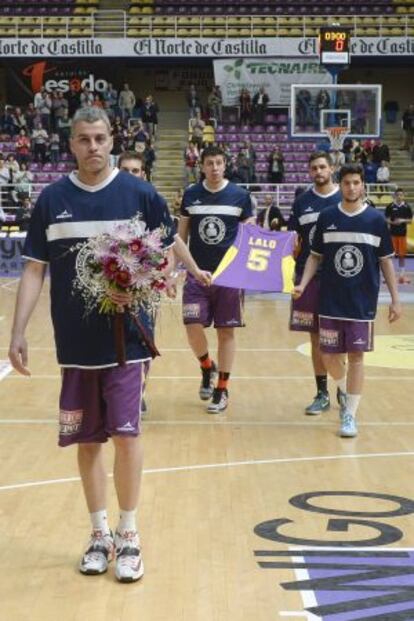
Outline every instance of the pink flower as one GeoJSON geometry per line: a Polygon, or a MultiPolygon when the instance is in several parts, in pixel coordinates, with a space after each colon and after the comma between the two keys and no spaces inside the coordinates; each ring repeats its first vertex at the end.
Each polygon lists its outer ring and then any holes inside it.
{"type": "Polygon", "coordinates": [[[114,280],[120,287],[125,288],[129,287],[131,283],[131,274],[126,270],[121,270],[121,269],[116,272],[114,280]]]}
{"type": "Polygon", "coordinates": [[[103,266],[104,274],[111,280],[115,280],[116,275],[119,269],[119,266],[118,261],[116,257],[109,257],[103,260],[103,266]]]}

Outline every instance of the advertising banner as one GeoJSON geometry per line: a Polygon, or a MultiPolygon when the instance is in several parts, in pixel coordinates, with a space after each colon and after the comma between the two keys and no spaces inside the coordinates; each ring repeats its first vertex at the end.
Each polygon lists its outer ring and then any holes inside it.
{"type": "Polygon", "coordinates": [[[255,58],[253,59],[246,59],[214,60],[214,67],[215,83],[221,87],[224,105],[238,105],[241,87],[248,89],[251,95],[257,92],[263,86],[269,96],[270,105],[290,106],[290,84],[310,83],[321,84],[332,84],[332,76],[316,61],[291,58],[282,60],[274,58],[266,59],[255,58]]]}

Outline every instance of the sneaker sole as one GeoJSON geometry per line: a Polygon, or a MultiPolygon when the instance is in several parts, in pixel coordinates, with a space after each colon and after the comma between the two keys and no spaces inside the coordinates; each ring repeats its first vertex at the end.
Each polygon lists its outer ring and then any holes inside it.
{"type": "Polygon", "coordinates": [[[322,413],[330,410],[330,406],[326,406],[328,407],[318,410],[310,410],[306,409],[305,411],[305,415],[311,416],[315,415],[319,415],[322,414],[322,413]]]}
{"type": "Polygon", "coordinates": [[[343,432],[339,431],[339,433],[338,435],[342,438],[353,438],[357,436],[358,434],[358,432],[351,433],[343,432]]]}
{"type": "Polygon", "coordinates": [[[80,568],[79,567],[79,572],[83,575],[93,576],[96,575],[102,575],[108,572],[108,568],[102,571],[94,570],[84,570],[80,568]]]}

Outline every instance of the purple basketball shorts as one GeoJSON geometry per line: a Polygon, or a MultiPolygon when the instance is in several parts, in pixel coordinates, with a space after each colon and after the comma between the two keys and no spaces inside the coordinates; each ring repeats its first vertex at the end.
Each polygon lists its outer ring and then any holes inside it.
{"type": "Polygon", "coordinates": [[[205,327],[209,327],[214,320],[214,328],[237,327],[244,326],[243,313],[244,292],[240,289],[231,288],[214,285],[207,287],[198,282],[192,275],[188,274],[183,290],[183,307],[182,311],[184,324],[201,324],[205,327]]]}
{"type": "Polygon", "coordinates": [[[101,443],[106,442],[108,438],[114,435],[138,436],[141,431],[141,404],[144,381],[146,362],[138,362],[121,366],[99,369],[63,368],[62,373],[62,382],[60,398],[60,413],[59,446],[66,446],[76,443],[101,443]]]}
{"type": "Polygon", "coordinates": [[[320,317],[319,336],[320,349],[322,352],[336,354],[352,352],[368,352],[373,350],[374,340],[374,325],[372,321],[343,320],[320,317]]]}
{"type": "MultiPolygon", "coordinates": [[[[320,280],[318,274],[312,278],[300,298],[291,300],[290,318],[289,327],[291,331],[301,331],[317,333],[319,328],[319,316],[318,318],[319,304],[320,280]]],[[[295,276],[295,285],[299,284],[302,277],[301,273],[295,276]]]]}

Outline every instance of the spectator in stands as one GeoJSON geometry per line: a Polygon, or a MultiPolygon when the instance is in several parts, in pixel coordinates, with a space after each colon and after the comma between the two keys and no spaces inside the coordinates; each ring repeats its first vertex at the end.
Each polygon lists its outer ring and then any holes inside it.
{"type": "Polygon", "coordinates": [[[71,120],[69,119],[68,110],[64,108],[62,116],[58,118],[57,123],[57,132],[59,136],[60,141],[61,153],[68,153],[70,150],[69,145],[71,120]]]}
{"type": "Polygon", "coordinates": [[[103,103],[99,94],[97,92],[94,96],[93,103],[91,104],[95,107],[103,109],[103,103]]]}
{"type": "Polygon", "coordinates": [[[210,117],[214,118],[220,123],[222,119],[222,95],[220,90],[218,86],[213,86],[211,91],[208,97],[207,103],[210,117]]]}
{"type": "Polygon", "coordinates": [[[251,140],[245,140],[241,149],[241,151],[245,156],[247,160],[249,168],[249,183],[252,183],[256,181],[255,167],[257,156],[256,158],[256,153],[250,141],[251,140]]]}
{"type": "Polygon", "coordinates": [[[284,177],[284,157],[282,152],[279,147],[274,147],[268,157],[268,162],[269,166],[268,171],[268,178],[270,183],[274,183],[276,184],[283,183],[284,177]]]}
{"type": "Polygon", "coordinates": [[[48,132],[43,128],[42,123],[37,123],[32,133],[32,145],[34,160],[43,164],[45,164],[47,160],[47,154],[48,132]]]}
{"type": "Polygon", "coordinates": [[[193,83],[190,87],[187,97],[187,101],[189,108],[189,115],[190,119],[196,117],[197,113],[201,113],[202,109],[201,101],[195,86],[193,83]]]}
{"type": "Polygon", "coordinates": [[[34,105],[31,101],[27,107],[25,113],[26,120],[27,126],[27,130],[28,132],[32,132],[35,126],[36,122],[40,122],[41,120],[40,115],[36,109],[35,109],[34,105]]]}
{"type": "Polygon", "coordinates": [[[312,97],[310,91],[307,89],[300,89],[296,96],[296,123],[298,127],[304,128],[308,125],[313,124],[312,103],[312,97]]]}
{"type": "Polygon", "coordinates": [[[104,100],[103,103],[103,108],[111,124],[111,126],[115,118],[115,113],[114,108],[110,106],[109,102],[104,100]]]}
{"type": "Polygon", "coordinates": [[[204,148],[211,145],[215,143],[215,131],[214,127],[211,122],[212,121],[207,121],[203,130],[203,134],[202,138],[203,144],[203,148],[204,148]]]}
{"type": "Polygon", "coordinates": [[[6,165],[12,172],[13,181],[14,181],[15,175],[20,171],[20,167],[18,162],[15,157],[14,153],[9,153],[6,159],[6,165]]]}
{"type": "Polygon", "coordinates": [[[236,163],[236,176],[240,179],[241,183],[248,184],[252,182],[251,171],[251,164],[244,150],[242,148],[237,155],[235,165],[236,163]]]}
{"type": "Polygon", "coordinates": [[[150,139],[145,146],[143,153],[144,163],[144,169],[146,178],[150,183],[152,176],[152,170],[156,157],[153,141],[150,139]]]}
{"type": "Polygon", "coordinates": [[[34,100],[34,106],[40,116],[41,122],[43,127],[48,131],[50,131],[51,115],[52,101],[50,96],[46,91],[45,87],[41,87],[40,91],[35,95],[34,100]]]}
{"type": "Polygon", "coordinates": [[[313,123],[316,128],[319,127],[319,123],[320,115],[321,111],[325,109],[329,109],[330,105],[330,95],[326,89],[321,89],[317,95],[315,101],[315,111],[313,123]]]}
{"type": "Polygon", "coordinates": [[[16,125],[16,121],[14,116],[13,109],[11,106],[6,105],[4,111],[2,119],[2,128],[3,132],[11,136],[15,136],[18,131],[16,125]]]}
{"type": "Polygon", "coordinates": [[[352,127],[352,133],[359,134],[364,134],[366,130],[366,125],[369,112],[369,108],[368,103],[366,96],[362,91],[357,94],[357,98],[354,109],[354,119],[352,127]]]}
{"type": "Polygon", "coordinates": [[[79,91],[75,89],[75,87],[71,84],[68,92],[66,96],[68,104],[68,115],[71,120],[76,111],[80,106],[80,95],[79,91]]]}
{"type": "Polygon", "coordinates": [[[80,94],[80,107],[83,108],[92,106],[94,101],[94,93],[90,91],[89,87],[85,86],[84,86],[80,94]]]}
{"type": "Polygon", "coordinates": [[[29,227],[30,220],[32,213],[33,207],[30,196],[25,196],[20,203],[15,213],[16,219],[16,223],[19,227],[21,231],[27,231],[29,227]]]}
{"type": "Polygon", "coordinates": [[[158,123],[158,115],[159,109],[152,96],[148,95],[145,99],[144,103],[141,109],[141,117],[147,132],[151,137],[155,137],[156,135],[158,123]]]}
{"type": "Polygon", "coordinates": [[[405,259],[407,252],[407,226],[412,222],[413,216],[412,208],[406,203],[403,189],[397,188],[394,194],[394,201],[387,206],[385,210],[385,217],[389,226],[395,254],[398,258],[399,268],[399,284],[411,283],[411,280],[405,276],[405,259]]]}
{"type": "Polygon", "coordinates": [[[30,197],[32,193],[33,173],[29,169],[26,163],[24,161],[20,166],[20,171],[16,175],[14,181],[15,181],[12,195],[14,203],[17,204],[21,202],[25,197],[30,197]]]}
{"type": "Polygon", "coordinates": [[[49,158],[51,163],[57,165],[60,159],[60,139],[58,133],[51,133],[49,140],[49,158]]]}
{"type": "Polygon", "coordinates": [[[30,159],[31,141],[27,134],[25,129],[21,129],[15,143],[16,155],[18,161],[20,165],[23,163],[27,163],[30,159]]]}
{"type": "MultiPolygon", "coordinates": [[[[107,88],[105,88],[102,92],[102,98],[105,103],[107,103],[109,108],[112,108],[116,106],[118,101],[118,94],[117,90],[113,87],[112,83],[108,83],[107,88]]],[[[105,107],[105,111],[108,112],[107,107],[103,106],[105,107]]]]}
{"type": "Polygon", "coordinates": [[[14,111],[14,115],[16,131],[15,133],[17,134],[19,133],[21,129],[26,129],[27,127],[27,121],[25,115],[22,111],[20,107],[16,107],[14,111]]]}
{"type": "Polygon", "coordinates": [[[391,160],[390,152],[389,148],[387,144],[381,142],[380,144],[375,146],[373,150],[373,153],[374,161],[379,162],[383,161],[384,160],[389,163],[391,160]]]}
{"type": "Polygon", "coordinates": [[[141,153],[145,148],[145,146],[150,137],[148,133],[145,128],[142,120],[138,120],[138,121],[134,129],[134,145],[133,149],[141,153]]]}
{"type": "Polygon", "coordinates": [[[203,132],[205,125],[205,123],[201,117],[201,111],[197,111],[195,116],[189,120],[189,131],[191,138],[192,142],[196,143],[199,150],[202,148],[203,138],[203,132]]]}
{"type": "Polygon", "coordinates": [[[372,160],[372,156],[370,153],[367,157],[367,162],[363,165],[364,169],[365,182],[368,184],[376,184],[377,180],[377,171],[378,167],[372,160]]]}
{"type": "Polygon", "coordinates": [[[252,103],[253,105],[253,112],[255,124],[260,125],[264,125],[265,117],[269,101],[269,97],[265,90],[263,85],[259,90],[253,97],[252,103]]]}
{"type": "Polygon", "coordinates": [[[250,93],[247,88],[242,88],[240,92],[239,100],[240,112],[240,126],[247,125],[252,125],[252,102],[250,93]]]}
{"type": "Polygon", "coordinates": [[[345,155],[341,150],[337,149],[332,149],[330,152],[332,163],[334,170],[333,177],[335,182],[338,182],[339,178],[339,171],[341,167],[345,164],[345,155]]]}
{"type": "Polygon", "coordinates": [[[386,186],[385,188],[383,184],[388,184],[390,181],[390,170],[388,166],[388,162],[384,160],[383,160],[377,170],[377,182],[382,185],[380,185],[379,190],[382,192],[386,191],[386,186]]]}
{"type": "Polygon", "coordinates": [[[410,150],[414,143],[414,104],[410,104],[408,108],[404,112],[402,116],[402,126],[404,138],[403,144],[401,148],[403,150],[410,150]]]}
{"type": "Polygon", "coordinates": [[[11,175],[10,170],[7,166],[3,155],[0,153],[0,207],[6,208],[9,204],[9,194],[11,179],[11,175]]]}
{"type": "Polygon", "coordinates": [[[136,99],[134,93],[129,87],[129,83],[124,83],[123,88],[119,93],[118,104],[121,111],[121,117],[124,122],[131,117],[136,103],[136,99]]]}
{"type": "Polygon", "coordinates": [[[281,211],[277,206],[273,197],[272,194],[266,194],[264,201],[264,207],[259,213],[256,220],[258,225],[267,230],[271,230],[280,231],[286,224],[285,220],[281,211]]]}
{"type": "MultiPolygon", "coordinates": [[[[52,123],[55,133],[58,129],[58,122],[60,118],[64,117],[65,113],[69,112],[68,111],[68,101],[63,92],[59,90],[56,94],[56,98],[52,101],[53,122],[52,123]]],[[[66,119],[69,116],[66,114],[66,119]]]]}
{"type": "Polygon", "coordinates": [[[186,184],[195,183],[197,182],[199,169],[198,168],[199,163],[200,155],[197,144],[192,141],[189,141],[184,153],[185,172],[186,184]]]}

